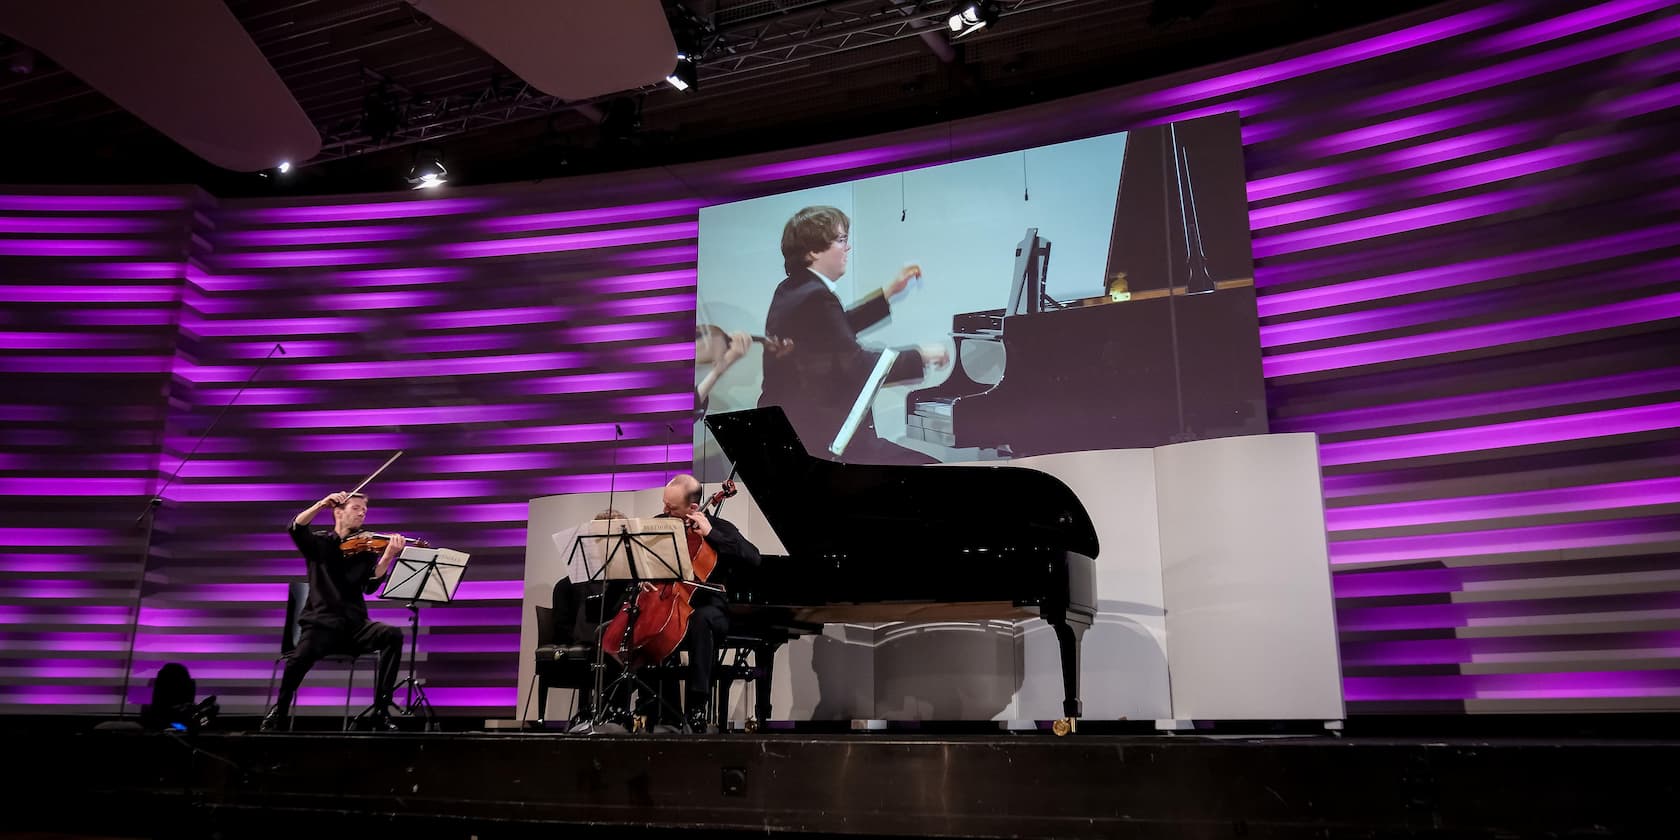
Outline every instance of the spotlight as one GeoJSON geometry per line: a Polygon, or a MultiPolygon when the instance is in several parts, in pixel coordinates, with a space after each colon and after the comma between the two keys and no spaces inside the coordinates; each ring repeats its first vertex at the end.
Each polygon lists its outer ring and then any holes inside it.
{"type": "Polygon", "coordinates": [[[439,187],[447,182],[447,170],[442,163],[439,157],[434,154],[418,156],[407,177],[408,183],[415,189],[426,189],[439,187]]]}
{"type": "Polygon", "coordinates": [[[698,86],[698,70],[696,58],[687,52],[679,52],[674,69],[666,78],[666,82],[679,91],[685,91],[698,86]]]}
{"type": "Polygon", "coordinates": [[[960,38],[973,33],[989,25],[995,24],[1000,15],[999,4],[993,0],[981,0],[955,6],[948,18],[948,24],[953,38],[960,38]]]}
{"type": "Polygon", "coordinates": [[[281,161],[277,167],[277,171],[281,174],[289,173],[293,165],[288,161],[281,161]]]}

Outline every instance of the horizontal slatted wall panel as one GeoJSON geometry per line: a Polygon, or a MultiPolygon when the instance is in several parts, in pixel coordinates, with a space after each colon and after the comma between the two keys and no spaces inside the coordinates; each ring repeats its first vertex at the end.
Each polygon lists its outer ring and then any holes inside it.
{"type": "MultiPolygon", "coordinates": [[[[475,553],[462,603],[424,611],[421,651],[433,701],[454,713],[506,714],[515,694],[524,503],[531,495],[606,487],[616,422],[623,427],[620,488],[653,486],[687,463],[696,209],[702,205],[1213,113],[1241,113],[1266,372],[1274,430],[1319,432],[1350,711],[1656,709],[1680,707],[1680,485],[1680,357],[1675,103],[1680,102],[1680,14],[1658,0],[1595,2],[1464,2],[1218,67],[956,124],[781,154],[603,177],[427,196],[224,204],[209,218],[181,290],[180,336],[159,331],[148,370],[121,374],[109,396],[145,377],[169,402],[162,465],[173,466],[279,342],[286,346],[240,397],[168,494],[138,639],[137,676],[181,658],[239,710],[263,704],[286,583],[302,571],[281,530],[287,516],[327,492],[357,481],[396,448],[409,453],[373,486],[372,521],[475,553]]],[[[18,516],[58,546],[26,546],[11,573],[62,597],[82,591],[69,569],[129,550],[120,517],[80,537],[93,506],[65,502],[60,517],[18,516]]],[[[87,409],[52,380],[56,369],[31,372],[41,403],[19,402],[4,422],[36,442],[7,450],[7,477],[54,475],[31,457],[64,436],[56,418],[87,409]]],[[[6,698],[64,702],[34,679],[60,662],[27,633],[0,683],[6,698]]],[[[304,702],[323,709],[343,700],[336,678],[308,681],[304,702]]],[[[7,350],[8,364],[37,367],[63,353],[27,345],[7,350]]],[[[13,630],[42,607],[10,599],[0,609],[13,630]]],[[[164,406],[127,395],[139,421],[164,423],[164,406]]],[[[80,257],[66,254],[49,281],[73,286],[80,257]]],[[[88,600],[88,616],[121,600],[88,600]]]]}

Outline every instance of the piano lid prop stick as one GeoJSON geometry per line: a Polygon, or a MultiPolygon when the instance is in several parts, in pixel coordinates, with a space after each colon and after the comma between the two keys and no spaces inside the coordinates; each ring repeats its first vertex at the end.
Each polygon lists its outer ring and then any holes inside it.
{"type": "Polygon", "coordinates": [[[886,376],[896,361],[899,351],[892,349],[885,349],[882,353],[836,437],[829,447],[829,452],[837,458],[841,456],[861,424],[886,376]]]}

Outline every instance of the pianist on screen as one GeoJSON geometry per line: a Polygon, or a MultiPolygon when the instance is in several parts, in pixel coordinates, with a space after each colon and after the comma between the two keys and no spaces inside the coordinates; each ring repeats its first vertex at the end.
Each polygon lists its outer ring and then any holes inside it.
{"type": "MultiPolygon", "coordinates": [[[[850,217],[834,206],[814,206],[801,209],[784,224],[781,246],[787,276],[775,288],[766,319],[766,334],[791,339],[793,351],[779,357],[766,356],[763,365],[763,387],[758,406],[780,405],[808,449],[820,449],[833,440],[882,353],[859,345],[857,334],[887,318],[892,311],[889,299],[904,292],[921,273],[919,265],[905,265],[888,284],[873,290],[850,308],[843,307],[835,287],[848,268],[850,217]]],[[[840,458],[849,463],[934,464],[935,459],[879,438],[869,415],[840,458]]],[[[942,341],[903,348],[884,382],[891,384],[920,380],[928,368],[944,368],[950,358],[942,341]]],[[[826,457],[826,452],[812,450],[813,456],[826,457]]]]}

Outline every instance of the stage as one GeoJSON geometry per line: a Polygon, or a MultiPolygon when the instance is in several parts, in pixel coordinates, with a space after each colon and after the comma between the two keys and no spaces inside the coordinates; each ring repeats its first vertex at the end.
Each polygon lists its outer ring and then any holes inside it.
{"type": "Polygon", "coordinates": [[[683,829],[717,836],[788,835],[971,837],[1284,837],[1445,835],[1479,837],[1641,835],[1666,832],[1675,793],[1676,741],[1641,737],[1427,737],[1306,735],[1105,734],[873,732],[578,736],[529,731],[362,734],[208,732],[197,735],[90,731],[94,720],[61,720],[7,728],[13,778],[9,829],[129,836],[340,836],[375,830],[429,837],[553,836],[560,830],[601,836],[683,829]]]}

